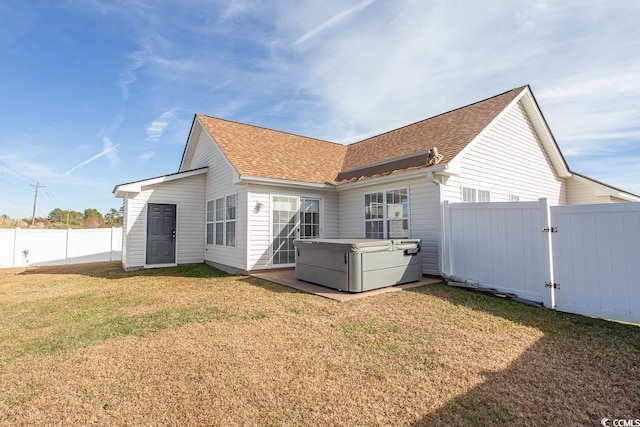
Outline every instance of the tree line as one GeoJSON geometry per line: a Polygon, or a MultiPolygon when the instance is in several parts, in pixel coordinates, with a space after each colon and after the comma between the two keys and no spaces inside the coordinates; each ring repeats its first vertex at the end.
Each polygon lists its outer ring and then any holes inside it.
{"type": "Polygon", "coordinates": [[[94,208],[86,209],[82,212],[57,208],[53,209],[46,217],[36,217],[33,225],[31,218],[25,219],[13,219],[6,215],[0,215],[0,228],[46,228],[51,229],[74,228],[94,228],[117,227],[122,226],[123,220],[123,206],[119,209],[112,208],[104,215],[94,208]]]}

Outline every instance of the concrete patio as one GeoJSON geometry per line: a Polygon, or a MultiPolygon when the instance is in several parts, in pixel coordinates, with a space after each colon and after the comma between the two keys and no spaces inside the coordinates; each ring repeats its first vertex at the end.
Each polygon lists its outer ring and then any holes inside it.
{"type": "Polygon", "coordinates": [[[288,268],[286,269],[266,270],[252,273],[251,276],[272,282],[298,290],[342,302],[368,297],[391,292],[395,292],[419,287],[430,284],[441,283],[442,279],[423,276],[419,281],[405,284],[399,285],[358,293],[348,293],[295,279],[295,268],[288,268]]]}

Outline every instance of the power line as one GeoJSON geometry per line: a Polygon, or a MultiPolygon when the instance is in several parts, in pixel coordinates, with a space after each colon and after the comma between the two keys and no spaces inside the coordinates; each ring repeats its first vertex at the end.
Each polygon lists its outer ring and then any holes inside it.
{"type": "Polygon", "coordinates": [[[1,160],[0,161],[0,165],[2,165],[6,168],[9,169],[19,176],[20,176],[30,182],[35,182],[37,181],[27,176],[16,169],[7,163],[1,160]]]}
{"type": "Polygon", "coordinates": [[[0,196],[0,200],[11,203],[18,206],[28,207],[30,206],[25,204],[19,203],[18,203],[14,201],[1,197],[0,196]]]}
{"type": "MultiPolygon", "coordinates": [[[[5,182],[8,184],[21,188],[28,188],[28,185],[20,183],[12,182],[8,180],[3,178],[2,175],[6,175],[6,174],[2,173],[0,175],[0,180],[5,182]]],[[[7,175],[8,176],[14,176],[12,175],[7,175]]],[[[22,182],[24,181],[20,181],[18,182],[22,182]]]]}

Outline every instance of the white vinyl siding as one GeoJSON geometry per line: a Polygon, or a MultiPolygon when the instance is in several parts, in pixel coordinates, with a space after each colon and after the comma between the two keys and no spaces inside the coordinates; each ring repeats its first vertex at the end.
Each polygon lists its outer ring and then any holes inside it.
{"type": "Polygon", "coordinates": [[[516,194],[525,200],[536,200],[541,197],[547,197],[552,205],[566,204],[567,200],[565,180],[558,176],[521,104],[517,102],[487,130],[468,150],[464,151],[456,174],[448,178],[444,187],[443,199],[453,202],[461,202],[463,196],[461,188],[465,187],[485,190],[490,192],[490,198],[492,202],[510,201],[509,194],[516,194]]]}
{"type": "Polygon", "coordinates": [[[271,229],[271,203],[272,195],[300,197],[302,199],[319,199],[320,215],[319,233],[322,238],[338,238],[337,192],[333,189],[325,190],[299,189],[251,184],[248,188],[248,203],[247,212],[249,220],[249,224],[248,269],[252,270],[267,269],[272,267],[270,256],[272,242],[271,229]]]}
{"type": "Polygon", "coordinates": [[[205,215],[204,190],[205,175],[196,175],[146,187],[134,197],[126,200],[125,207],[125,232],[127,236],[123,243],[127,247],[123,249],[123,265],[127,268],[138,268],[145,266],[147,203],[154,203],[177,204],[176,221],[176,260],[177,264],[193,263],[202,262],[204,254],[205,215]]]}
{"type": "Polygon", "coordinates": [[[520,197],[517,195],[510,195],[509,197],[509,201],[512,202],[518,202],[520,201],[520,197]]]}
{"type": "Polygon", "coordinates": [[[222,199],[223,204],[227,196],[234,194],[236,198],[235,218],[233,222],[235,230],[235,246],[224,245],[224,241],[227,236],[224,230],[225,219],[227,214],[225,207],[222,211],[223,222],[216,222],[214,213],[213,238],[214,244],[206,246],[204,257],[206,261],[246,271],[247,267],[246,253],[247,249],[247,229],[246,225],[247,217],[247,199],[246,186],[233,184],[236,173],[207,132],[199,132],[199,137],[189,164],[189,168],[208,166],[209,170],[206,176],[206,187],[204,200],[211,201],[222,199]],[[215,245],[217,231],[222,233],[222,245],[215,245]]]}
{"type": "Polygon", "coordinates": [[[438,274],[438,218],[437,189],[435,185],[429,182],[426,176],[405,179],[390,183],[374,184],[358,188],[342,189],[338,190],[338,202],[340,217],[338,232],[338,238],[362,238],[365,234],[364,213],[364,195],[379,192],[384,192],[391,188],[406,188],[408,192],[408,218],[410,226],[410,238],[422,238],[422,250],[423,274],[438,274]]]}

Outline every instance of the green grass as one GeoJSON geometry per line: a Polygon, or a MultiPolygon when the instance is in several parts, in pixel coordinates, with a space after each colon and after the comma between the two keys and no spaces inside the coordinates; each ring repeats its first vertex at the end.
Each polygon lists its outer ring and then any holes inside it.
{"type": "Polygon", "coordinates": [[[203,264],[125,273],[117,263],[103,264],[6,270],[0,272],[0,405],[0,424],[201,425],[550,425],[560,419],[575,424],[596,425],[601,417],[610,414],[634,415],[640,383],[640,327],[545,310],[480,293],[439,285],[434,285],[339,303],[246,276],[230,276],[203,264]]]}
{"type": "MultiPolygon", "coordinates": [[[[96,288],[89,286],[81,276],[76,288],[81,293],[57,297],[29,299],[16,304],[0,304],[0,318],[4,319],[0,331],[0,355],[5,355],[0,360],[6,362],[22,355],[43,355],[85,347],[114,338],[130,335],[145,336],[170,327],[178,327],[192,322],[205,323],[229,318],[231,314],[202,296],[171,302],[145,295],[143,287],[141,292],[129,292],[114,288],[96,288]]],[[[116,265],[105,269],[102,276],[114,278],[127,278],[134,281],[155,276],[169,276],[195,278],[224,278],[229,275],[203,264],[160,270],[146,270],[137,274],[125,273],[116,265]]],[[[26,295],[37,295],[39,286],[31,290],[23,287],[22,292],[26,295]]],[[[252,318],[259,318],[263,314],[251,314],[252,318]]]]}

